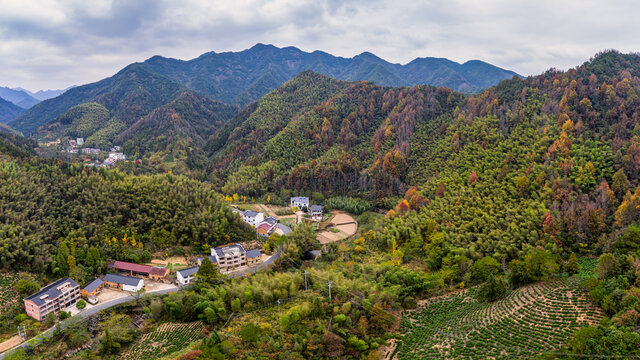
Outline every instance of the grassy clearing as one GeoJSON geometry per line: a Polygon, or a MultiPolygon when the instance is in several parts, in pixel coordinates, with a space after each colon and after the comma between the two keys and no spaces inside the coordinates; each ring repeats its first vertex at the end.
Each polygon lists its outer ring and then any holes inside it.
{"type": "Polygon", "coordinates": [[[588,297],[588,294],[577,286],[578,279],[572,278],[540,283],[517,289],[509,293],[505,298],[490,304],[477,302],[474,298],[475,289],[432,299],[414,311],[406,312],[403,317],[400,329],[402,340],[398,346],[394,359],[402,360],[415,359],[519,359],[532,358],[539,354],[559,348],[566,343],[567,339],[580,327],[598,323],[604,314],[588,297]]]}

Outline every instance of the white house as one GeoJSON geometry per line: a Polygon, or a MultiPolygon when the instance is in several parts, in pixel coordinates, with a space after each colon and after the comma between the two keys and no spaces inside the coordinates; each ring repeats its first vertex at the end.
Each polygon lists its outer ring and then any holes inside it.
{"type": "Polygon", "coordinates": [[[116,161],[121,160],[126,160],[126,155],[120,152],[109,152],[109,158],[110,158],[116,161]]]}
{"type": "Polygon", "coordinates": [[[248,210],[244,212],[243,217],[244,222],[245,222],[253,226],[253,227],[257,227],[258,225],[264,221],[264,215],[262,212],[258,212],[250,210],[248,210]]]}
{"type": "Polygon", "coordinates": [[[76,139],[76,143],[78,146],[82,146],[84,143],[84,139],[82,138],[78,138],[76,139]]]}
{"type": "Polygon", "coordinates": [[[177,271],[176,270],[177,280],[178,284],[183,286],[189,284],[195,277],[199,269],[198,265],[193,267],[189,268],[177,271]]]}
{"type": "Polygon", "coordinates": [[[125,276],[117,274],[106,274],[103,280],[106,286],[111,287],[119,288],[125,291],[136,292],[140,290],[144,287],[144,283],[143,279],[135,277],[125,276]]]}
{"type": "Polygon", "coordinates": [[[302,211],[304,207],[308,208],[309,206],[309,198],[307,197],[293,197],[291,198],[290,199],[290,206],[291,208],[295,207],[302,211]]]}

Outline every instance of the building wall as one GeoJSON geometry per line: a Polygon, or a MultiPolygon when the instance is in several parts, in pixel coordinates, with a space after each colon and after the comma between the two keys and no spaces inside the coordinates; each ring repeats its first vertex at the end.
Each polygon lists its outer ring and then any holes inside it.
{"type": "Polygon", "coordinates": [[[144,281],[140,281],[137,286],[127,285],[122,284],[122,288],[124,291],[135,292],[136,292],[142,289],[144,285],[144,281]]]}
{"type": "Polygon", "coordinates": [[[24,300],[25,308],[27,315],[39,321],[43,321],[50,312],[55,314],[64,309],[75,304],[80,298],[80,288],[78,286],[73,288],[68,292],[63,294],[58,297],[50,300],[52,301],[39,307],[33,302],[30,300],[24,300]]]}
{"type": "Polygon", "coordinates": [[[180,273],[177,273],[177,277],[178,283],[182,285],[186,285],[188,284],[194,279],[194,275],[186,277],[187,278],[183,277],[180,273]]]}

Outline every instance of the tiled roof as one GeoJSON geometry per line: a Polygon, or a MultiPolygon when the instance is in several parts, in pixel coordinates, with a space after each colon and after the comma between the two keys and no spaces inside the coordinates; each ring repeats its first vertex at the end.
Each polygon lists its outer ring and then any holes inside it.
{"type": "Polygon", "coordinates": [[[268,231],[272,228],[272,225],[271,225],[267,223],[262,223],[257,227],[260,229],[262,229],[268,231]]]}
{"type": "Polygon", "coordinates": [[[309,198],[307,197],[292,197],[291,200],[293,202],[304,202],[308,203],[309,202],[309,198]]]}
{"type": "Polygon", "coordinates": [[[38,292],[26,298],[25,300],[29,300],[33,302],[38,306],[40,306],[45,303],[44,297],[48,298],[53,300],[63,293],[58,288],[66,283],[68,283],[71,288],[79,286],[75,281],[69,278],[63,278],[52,283],[48,285],[43,288],[38,292]]]}
{"type": "Polygon", "coordinates": [[[250,217],[252,218],[256,217],[259,213],[255,211],[251,210],[248,210],[244,212],[244,216],[250,217]]]}
{"type": "Polygon", "coordinates": [[[95,279],[90,283],[82,290],[84,290],[90,293],[97,289],[100,286],[104,283],[103,280],[96,278],[98,279],[95,279]]]}
{"type": "Polygon", "coordinates": [[[151,267],[150,272],[148,273],[155,275],[165,275],[167,271],[167,269],[162,267],[151,267]]]}
{"type": "Polygon", "coordinates": [[[262,222],[267,223],[272,226],[276,224],[277,223],[277,219],[274,219],[276,218],[270,216],[263,220],[265,221],[262,222]]]}
{"type": "Polygon", "coordinates": [[[248,258],[252,258],[259,257],[262,255],[260,251],[257,249],[253,249],[246,252],[246,257],[248,258]]]}
{"type": "Polygon", "coordinates": [[[142,279],[136,277],[122,276],[124,275],[114,274],[108,274],[103,278],[104,282],[109,282],[113,283],[133,286],[137,286],[142,280],[142,279]]]}
{"type": "Polygon", "coordinates": [[[277,228],[281,230],[284,234],[285,235],[289,234],[292,230],[287,226],[283,224],[279,223],[276,226],[277,228]]]}
{"type": "Polygon", "coordinates": [[[193,267],[177,271],[176,273],[179,273],[182,277],[186,278],[198,272],[199,268],[198,266],[195,266],[193,267]]]}
{"type": "Polygon", "coordinates": [[[115,261],[113,265],[113,269],[117,270],[136,271],[134,272],[145,273],[151,273],[152,266],[138,264],[120,261],[115,261]]]}
{"type": "Polygon", "coordinates": [[[322,206],[320,205],[311,205],[310,207],[310,211],[313,212],[321,212],[322,210],[322,206]]]}

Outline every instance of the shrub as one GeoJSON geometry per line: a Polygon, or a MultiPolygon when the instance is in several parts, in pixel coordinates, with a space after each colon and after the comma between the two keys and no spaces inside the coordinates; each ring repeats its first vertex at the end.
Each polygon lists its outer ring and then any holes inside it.
{"type": "Polygon", "coordinates": [[[371,210],[371,205],[366,201],[362,199],[357,198],[343,197],[334,197],[328,199],[325,204],[325,207],[330,210],[331,209],[337,209],[344,210],[350,213],[358,215],[371,210]]]}
{"type": "Polygon", "coordinates": [[[85,301],[81,299],[82,300],[80,300],[76,303],[76,307],[80,310],[84,309],[85,307],[86,309],[86,305],[87,305],[85,301]]]}

